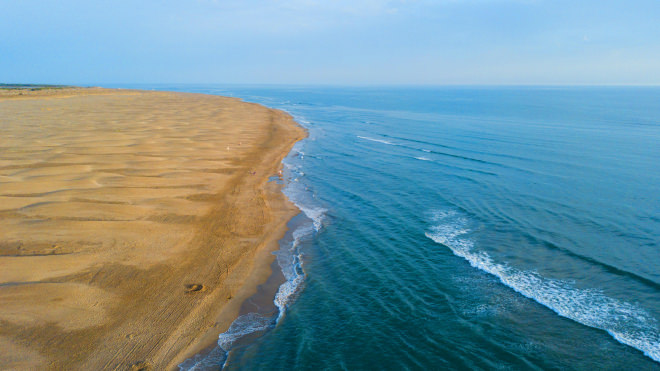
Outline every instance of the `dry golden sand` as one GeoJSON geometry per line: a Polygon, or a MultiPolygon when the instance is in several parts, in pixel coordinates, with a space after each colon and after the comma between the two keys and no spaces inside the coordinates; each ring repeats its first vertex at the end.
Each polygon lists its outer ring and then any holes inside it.
{"type": "Polygon", "coordinates": [[[0,369],[126,369],[137,368],[170,369],[214,341],[238,314],[241,301],[254,293],[257,285],[269,276],[273,250],[284,232],[287,220],[297,212],[268,177],[276,174],[292,145],[306,134],[286,113],[231,98],[194,94],[98,89],[71,88],[54,90],[0,92],[0,369]]]}

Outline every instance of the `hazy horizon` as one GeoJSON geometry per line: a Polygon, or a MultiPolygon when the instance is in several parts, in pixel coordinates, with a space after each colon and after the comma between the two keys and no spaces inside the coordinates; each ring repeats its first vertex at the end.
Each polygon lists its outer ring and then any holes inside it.
{"type": "Polygon", "coordinates": [[[367,1],[353,2],[343,0],[328,2],[305,0],[274,1],[254,0],[240,2],[199,0],[186,3],[149,1],[136,4],[125,1],[101,4],[74,0],[43,4],[33,0],[19,2],[0,2],[0,31],[5,35],[0,42],[0,81],[8,83],[38,83],[92,85],[123,84],[232,84],[398,86],[402,85],[447,86],[477,86],[660,85],[660,3],[656,1],[637,1],[633,6],[621,1],[585,1],[578,4],[566,1],[518,0],[367,1]]]}

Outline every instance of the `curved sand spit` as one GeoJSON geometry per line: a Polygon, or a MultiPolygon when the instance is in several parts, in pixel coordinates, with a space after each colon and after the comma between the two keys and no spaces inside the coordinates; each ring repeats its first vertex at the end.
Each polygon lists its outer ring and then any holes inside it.
{"type": "Polygon", "coordinates": [[[25,91],[0,91],[0,368],[33,369],[173,369],[181,361],[212,343],[238,313],[242,299],[249,297],[270,273],[271,252],[283,234],[287,220],[298,212],[268,177],[277,174],[281,161],[295,142],[306,134],[286,113],[231,98],[194,94],[101,89],[68,88],[55,90],[25,91]]]}

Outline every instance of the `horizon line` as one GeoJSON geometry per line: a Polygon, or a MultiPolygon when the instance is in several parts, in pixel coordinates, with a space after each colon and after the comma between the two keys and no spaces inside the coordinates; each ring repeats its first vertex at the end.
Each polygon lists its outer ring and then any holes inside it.
{"type": "Polygon", "coordinates": [[[14,83],[0,82],[0,86],[9,86],[13,85],[18,86],[67,86],[90,87],[103,87],[103,85],[213,85],[236,86],[307,87],[362,87],[366,88],[377,87],[426,87],[430,88],[437,87],[660,87],[660,83],[647,83],[643,84],[635,83],[509,83],[453,83],[437,84],[415,83],[361,83],[355,84],[348,83],[344,84],[338,83],[260,83],[248,82],[244,83],[230,82],[92,82],[66,83],[60,82],[54,83],[18,82],[14,83]]]}

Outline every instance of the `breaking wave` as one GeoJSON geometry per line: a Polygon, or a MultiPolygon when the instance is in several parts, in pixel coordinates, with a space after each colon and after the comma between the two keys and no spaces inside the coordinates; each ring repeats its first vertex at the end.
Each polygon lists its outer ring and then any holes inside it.
{"type": "Polygon", "coordinates": [[[457,256],[464,258],[472,266],[496,277],[506,286],[550,309],[562,316],[591,327],[604,330],[621,343],[634,347],[656,361],[660,362],[660,333],[657,320],[640,307],[607,296],[597,289],[579,289],[567,282],[543,277],[535,272],[519,270],[504,263],[497,263],[485,252],[476,250],[473,241],[466,235],[470,232],[467,219],[455,211],[436,211],[431,218],[433,224],[425,235],[430,239],[449,248],[457,256]]]}

